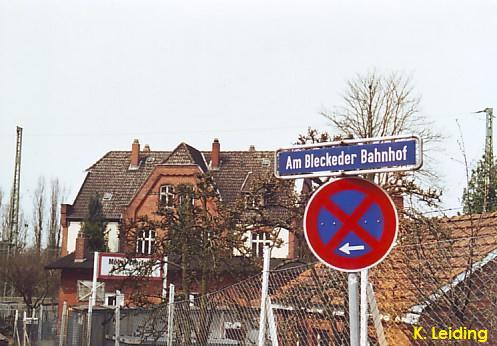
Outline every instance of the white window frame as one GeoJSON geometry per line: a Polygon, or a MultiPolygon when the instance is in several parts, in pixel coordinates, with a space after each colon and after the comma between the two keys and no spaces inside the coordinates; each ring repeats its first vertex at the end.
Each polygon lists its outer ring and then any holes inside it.
{"type": "Polygon", "coordinates": [[[265,232],[251,232],[251,234],[250,243],[252,252],[252,256],[257,257],[263,257],[263,250],[265,246],[272,246],[272,242],[270,233],[265,232]]]}
{"type": "Polygon", "coordinates": [[[189,297],[189,306],[191,307],[195,307],[195,306],[199,307],[200,305],[200,298],[201,296],[199,292],[190,292],[189,297]]]}
{"type": "Polygon", "coordinates": [[[115,293],[106,293],[105,296],[104,300],[104,304],[102,305],[110,307],[115,307],[117,304],[117,297],[115,293]],[[114,298],[114,304],[110,304],[109,301],[110,298],[114,298]]]}
{"type": "Polygon", "coordinates": [[[266,203],[264,194],[260,193],[255,193],[257,194],[246,194],[245,197],[245,207],[249,209],[258,209],[265,206],[266,203]]]}
{"type": "MultiPolygon", "coordinates": [[[[192,207],[195,203],[195,195],[193,192],[190,197],[191,197],[191,201],[192,207]]],[[[182,196],[180,195],[178,195],[178,206],[180,206],[182,202],[182,196]]]]}
{"type": "Polygon", "coordinates": [[[140,230],[137,237],[136,244],[136,253],[141,254],[147,255],[151,255],[153,253],[155,245],[156,237],[156,231],[151,229],[147,229],[149,230],[140,230]]]}
{"type": "Polygon", "coordinates": [[[175,199],[175,186],[173,185],[162,185],[161,187],[160,185],[159,196],[159,201],[161,206],[168,208],[172,208],[174,207],[175,199]]]}
{"type": "Polygon", "coordinates": [[[125,295],[121,294],[121,299],[115,294],[117,293],[105,293],[105,295],[103,305],[105,306],[112,307],[116,307],[118,303],[118,299],[119,300],[121,301],[119,302],[121,307],[124,306],[124,296],[125,295]],[[114,298],[114,304],[109,304],[109,298],[114,298]]]}

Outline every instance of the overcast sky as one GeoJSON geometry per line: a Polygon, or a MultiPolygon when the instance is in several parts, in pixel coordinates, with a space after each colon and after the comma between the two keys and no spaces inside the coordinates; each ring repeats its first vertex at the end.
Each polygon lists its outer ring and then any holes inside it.
{"type": "Polygon", "coordinates": [[[341,106],[346,80],[375,69],[381,73],[399,72],[411,76],[418,95],[422,96],[421,111],[446,138],[435,162],[444,191],[444,208],[458,207],[465,179],[462,157],[456,142],[459,137],[456,120],[460,122],[469,160],[474,163],[483,152],[485,124],[484,117],[470,113],[488,107],[497,108],[497,42],[497,1],[374,1],[368,0],[286,1],[189,1],[181,0],[159,1],[66,1],[48,1],[0,0],[0,188],[7,194],[12,184],[15,148],[15,125],[24,127],[21,192],[23,205],[30,207],[37,176],[57,177],[72,191],[67,201],[71,203],[85,176],[84,170],[109,150],[129,150],[134,137],[155,150],[171,150],[183,140],[203,151],[210,149],[212,138],[219,137],[222,151],[246,149],[253,143],[259,150],[289,146],[308,126],[333,131],[319,111],[341,106]]]}

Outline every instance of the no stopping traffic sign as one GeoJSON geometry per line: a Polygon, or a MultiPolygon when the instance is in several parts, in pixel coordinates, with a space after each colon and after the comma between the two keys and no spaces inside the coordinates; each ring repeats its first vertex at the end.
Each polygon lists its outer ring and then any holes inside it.
{"type": "Polygon", "coordinates": [[[307,242],[315,256],[327,265],[338,270],[350,272],[359,271],[374,266],[383,260],[391,250],[397,237],[398,227],[398,217],[394,204],[386,192],[378,186],[364,179],[358,178],[343,178],[335,180],[320,187],[313,195],[307,204],[304,216],[304,231],[307,242]]]}

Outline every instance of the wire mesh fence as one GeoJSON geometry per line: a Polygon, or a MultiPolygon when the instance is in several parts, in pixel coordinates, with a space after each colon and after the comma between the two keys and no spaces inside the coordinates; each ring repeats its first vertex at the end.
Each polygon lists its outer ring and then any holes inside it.
{"type": "MultiPolygon", "coordinates": [[[[369,343],[373,345],[389,345],[439,344],[460,342],[469,344],[483,342],[497,344],[497,240],[494,234],[425,243],[399,245],[387,260],[369,272],[369,280],[371,284],[367,334],[369,343]],[[376,313],[371,307],[371,299],[377,309],[376,313]]],[[[269,271],[265,333],[263,340],[265,345],[350,345],[347,275],[329,268],[320,263],[314,263],[269,271]]],[[[234,285],[200,298],[166,304],[152,310],[142,326],[138,326],[135,335],[158,345],[258,345],[261,312],[262,276],[258,275],[234,285]],[[173,327],[168,329],[168,321],[173,318],[173,327]],[[169,331],[173,337],[168,343],[169,331]]]]}
{"type": "Polygon", "coordinates": [[[0,333],[6,337],[15,345],[54,345],[57,338],[58,325],[57,324],[57,305],[40,305],[35,309],[30,311],[25,304],[0,303],[0,333]]]}
{"type": "MultiPolygon", "coordinates": [[[[169,289],[169,301],[147,308],[124,308],[96,307],[92,312],[91,345],[115,345],[117,339],[119,345],[299,345],[351,345],[348,274],[331,269],[320,263],[303,264],[289,261],[277,269],[264,269],[258,274],[202,297],[189,296],[186,300],[180,290],[176,295],[172,284],[169,289]]],[[[397,245],[385,261],[369,271],[368,301],[369,309],[366,333],[370,345],[420,345],[497,343],[497,236],[489,225],[477,228],[459,223],[452,226],[453,234],[443,234],[438,231],[431,236],[419,235],[411,232],[412,237],[401,237],[397,245]]],[[[27,331],[31,344],[35,345],[52,335],[52,345],[87,345],[87,308],[70,308],[61,325],[49,323],[42,313],[40,319],[42,326],[27,326],[21,312],[17,321],[19,341],[27,331]],[[54,338],[55,330],[60,334],[54,338]]],[[[13,326],[12,309],[7,313],[0,308],[0,321],[10,319],[8,323],[13,326]]]]}

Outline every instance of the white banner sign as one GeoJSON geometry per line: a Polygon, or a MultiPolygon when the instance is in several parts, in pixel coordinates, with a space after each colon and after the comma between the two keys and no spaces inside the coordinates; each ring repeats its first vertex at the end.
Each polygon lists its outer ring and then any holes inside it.
{"type": "Polygon", "coordinates": [[[122,255],[110,254],[100,253],[98,277],[101,278],[111,278],[138,277],[147,277],[153,279],[162,279],[160,261],[149,259],[151,258],[128,258],[122,255]]]}

